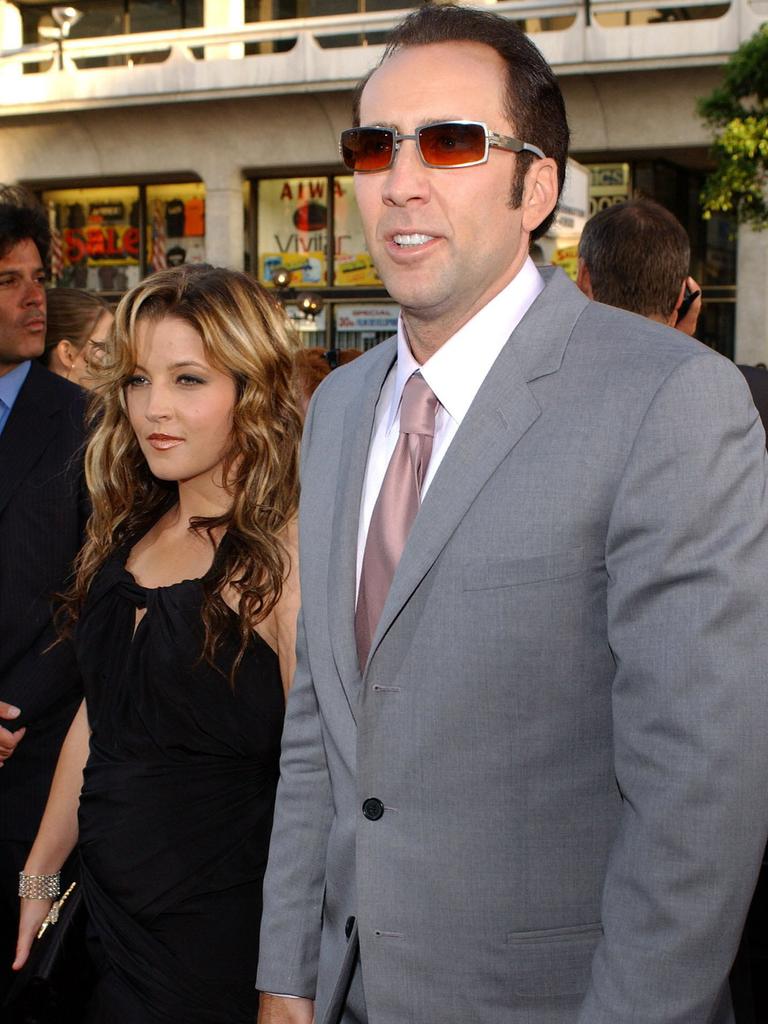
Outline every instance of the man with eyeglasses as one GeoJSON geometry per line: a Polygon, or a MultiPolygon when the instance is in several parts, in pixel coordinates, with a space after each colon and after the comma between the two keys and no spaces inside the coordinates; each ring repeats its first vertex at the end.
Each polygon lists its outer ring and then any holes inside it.
{"type": "Polygon", "coordinates": [[[272,846],[266,880],[258,981],[265,1024],[416,1024],[722,1024],[732,1018],[725,982],[755,879],[767,823],[768,510],[762,436],[742,378],[732,365],[678,332],[588,301],[560,271],[536,271],[527,251],[550,224],[564,177],[568,132],[560,89],[540,54],[509,20],[467,8],[428,4],[407,17],[357,94],[354,127],[341,134],[341,157],[352,172],[370,253],[401,314],[398,336],[327,378],[309,409],[304,445],[301,526],[302,611],[295,683],[289,700],[272,846]]]}

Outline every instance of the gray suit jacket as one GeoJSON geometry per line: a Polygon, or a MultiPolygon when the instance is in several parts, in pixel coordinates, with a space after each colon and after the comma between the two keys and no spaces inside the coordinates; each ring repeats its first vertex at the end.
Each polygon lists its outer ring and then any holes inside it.
{"type": "Polygon", "coordinates": [[[588,301],[556,271],[499,356],[437,471],[408,541],[361,679],[353,631],[358,511],[376,400],[396,353],[393,341],[328,377],[309,412],[303,460],[299,666],[289,703],[272,849],[266,876],[259,988],[316,997],[321,1022],[343,960],[347,917],[356,916],[370,1024],[698,1024],[729,1019],[724,990],[768,830],[768,588],[768,502],[763,434],[742,377],[733,365],[690,339],[638,317],[588,301]],[[360,810],[370,796],[383,802],[383,817],[369,821],[360,810]]]}

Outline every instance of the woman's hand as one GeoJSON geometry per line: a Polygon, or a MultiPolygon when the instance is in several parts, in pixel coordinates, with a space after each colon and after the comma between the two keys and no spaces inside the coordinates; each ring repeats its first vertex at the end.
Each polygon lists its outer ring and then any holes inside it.
{"type": "Polygon", "coordinates": [[[19,901],[21,905],[18,937],[15,958],[11,968],[15,971],[20,970],[26,962],[33,942],[43,922],[50,911],[53,901],[46,899],[31,899],[23,898],[19,901]]]}

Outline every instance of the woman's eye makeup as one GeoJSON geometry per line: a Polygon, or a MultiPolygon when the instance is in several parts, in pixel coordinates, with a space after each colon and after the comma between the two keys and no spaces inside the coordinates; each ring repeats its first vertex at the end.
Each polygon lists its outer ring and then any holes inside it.
{"type": "MultiPolygon", "coordinates": [[[[208,380],[201,375],[184,372],[179,372],[173,379],[174,383],[183,387],[187,387],[207,384],[208,380]]],[[[125,387],[131,387],[142,386],[151,382],[146,374],[140,373],[136,373],[129,376],[125,382],[125,387]]]]}

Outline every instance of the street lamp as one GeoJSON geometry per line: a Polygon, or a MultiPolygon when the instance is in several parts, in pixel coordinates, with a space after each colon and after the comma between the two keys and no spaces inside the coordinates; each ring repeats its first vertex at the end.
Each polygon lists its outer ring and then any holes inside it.
{"type": "Polygon", "coordinates": [[[272,270],[270,275],[271,281],[277,292],[277,301],[285,308],[286,302],[293,297],[294,292],[291,286],[293,275],[292,271],[281,265],[272,270]]]}
{"type": "Polygon", "coordinates": [[[83,17],[83,13],[74,7],[66,5],[56,5],[51,8],[51,14],[53,19],[59,27],[57,39],[58,47],[58,60],[59,70],[63,70],[64,66],[63,47],[63,43],[64,39],[69,37],[71,28],[83,17]]]}
{"type": "Polygon", "coordinates": [[[297,297],[297,304],[300,313],[309,320],[313,322],[324,306],[323,300],[320,296],[313,293],[300,293],[297,297]]]}

